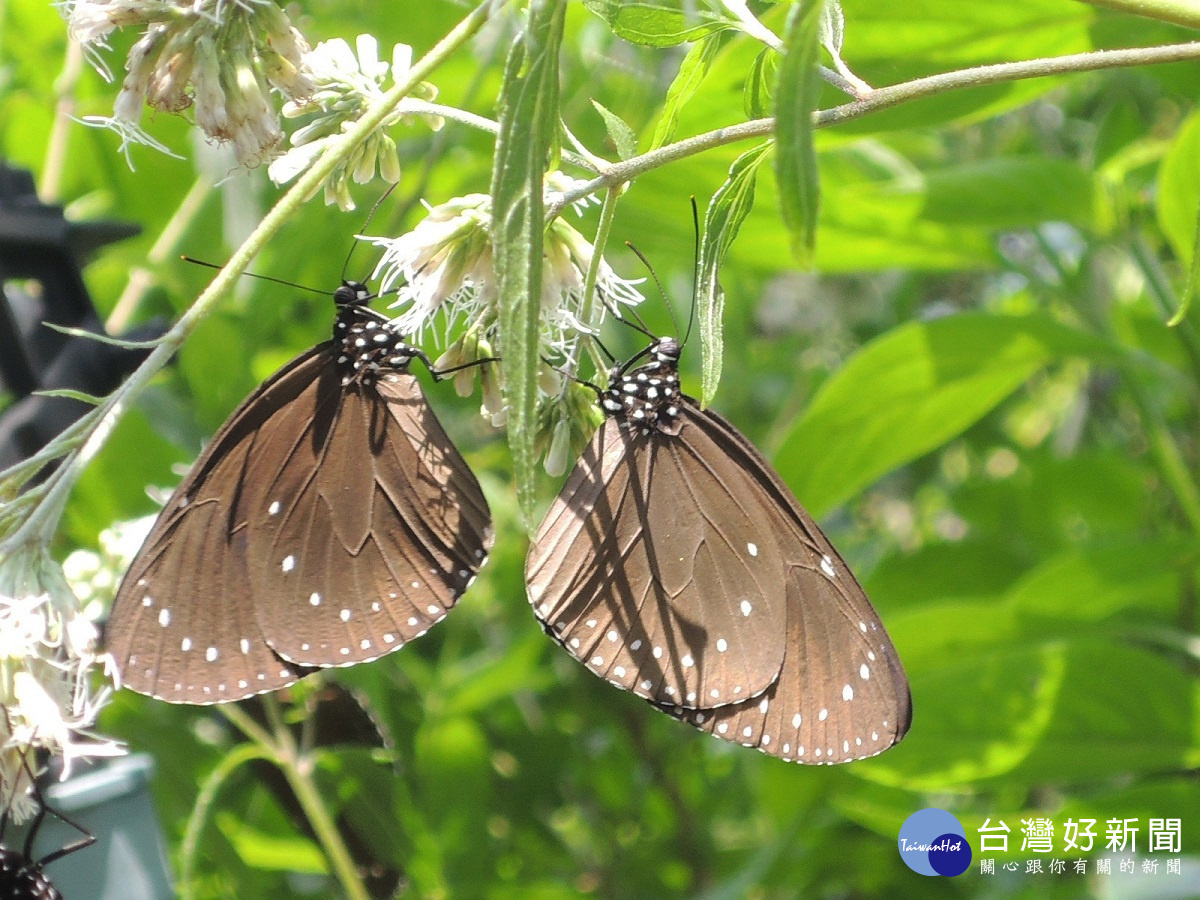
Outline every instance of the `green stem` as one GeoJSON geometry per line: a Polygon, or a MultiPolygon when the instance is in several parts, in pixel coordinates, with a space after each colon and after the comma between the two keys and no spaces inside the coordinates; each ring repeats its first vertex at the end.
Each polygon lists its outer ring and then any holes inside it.
{"type": "MultiPolygon", "coordinates": [[[[580,312],[580,320],[590,328],[595,326],[593,318],[595,287],[604,251],[608,241],[615,216],[617,201],[622,189],[618,187],[610,187],[605,195],[593,244],[593,252],[585,278],[583,299],[580,312]]],[[[603,372],[605,368],[604,362],[598,355],[594,342],[589,340],[587,344],[597,372],[603,372]]]]}
{"type": "MultiPolygon", "coordinates": [[[[1200,41],[1165,46],[1098,51],[1032,60],[975,67],[927,77],[874,90],[866,97],[826,110],[813,113],[817,127],[835,125],[914,100],[954,90],[1059,74],[1182,61],[1200,58],[1200,41]]],[[[735,142],[773,135],[775,128],[774,118],[766,118],[717,129],[614,164],[597,177],[566,193],[548,208],[548,217],[557,216],[570,204],[609,186],[622,184],[668,163],[735,142]]]]}
{"type": "Polygon", "coordinates": [[[371,900],[347,847],[312,778],[312,759],[300,753],[290,730],[283,720],[277,702],[271,694],[263,699],[272,726],[277,762],[301,806],[318,840],[347,896],[353,900],[371,900]]]}
{"type": "Polygon", "coordinates": [[[227,753],[205,780],[188,820],[181,848],[181,889],[183,900],[188,900],[195,896],[195,863],[200,838],[220,788],[234,771],[242,765],[256,759],[272,759],[268,748],[252,744],[243,744],[227,753]]]}
{"type": "Polygon", "coordinates": [[[1171,489],[1193,532],[1200,535],[1200,493],[1176,441],[1169,428],[1153,408],[1152,402],[1135,378],[1126,380],[1129,393],[1139,411],[1154,459],[1165,482],[1171,489]]]}
{"type": "MultiPolygon", "coordinates": [[[[1165,321],[1179,308],[1179,303],[1171,287],[1169,279],[1153,251],[1148,247],[1143,237],[1135,236],[1130,244],[1130,250],[1146,280],[1149,295],[1155,302],[1165,321]]],[[[1200,339],[1192,322],[1186,318],[1169,331],[1178,337],[1190,363],[1193,379],[1200,385],[1200,339]]]]}
{"type": "Polygon", "coordinates": [[[349,851],[312,778],[312,761],[297,745],[283,715],[276,695],[269,694],[262,697],[263,707],[269,723],[269,730],[264,728],[235,704],[222,705],[221,712],[256,745],[264,750],[286,778],[347,896],[356,900],[368,900],[368,895],[349,851]]]}
{"type": "Polygon", "coordinates": [[[148,290],[155,284],[153,269],[165,262],[169,254],[174,252],[202,209],[213,188],[213,181],[208,175],[200,173],[145,257],[147,264],[131,268],[125,287],[105,322],[105,330],[110,334],[119,335],[127,329],[134,314],[148,290]]]}
{"type": "Polygon", "coordinates": [[[50,478],[45,498],[17,531],[0,545],[0,558],[24,542],[49,542],[56,530],[69,493],[88,463],[98,453],[134,398],[177,352],[184,340],[230,290],[252,260],[319,187],[328,175],[383,123],[404,97],[480,29],[496,6],[488,0],[475,9],[408,71],[407,75],[379,99],[350,130],[339,138],[298,180],[270,212],[167,334],[138,369],[98,407],[98,417],[80,448],[70,453],[50,478]]]}

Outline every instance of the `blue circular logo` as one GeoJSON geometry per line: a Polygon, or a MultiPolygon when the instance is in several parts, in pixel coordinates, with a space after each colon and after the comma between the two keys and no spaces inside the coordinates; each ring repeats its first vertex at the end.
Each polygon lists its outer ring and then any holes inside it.
{"type": "Polygon", "coordinates": [[[913,871],[930,876],[958,876],[970,866],[973,851],[966,839],[964,828],[954,815],[938,808],[927,808],[912,814],[901,827],[898,839],[898,848],[902,859],[913,871]]]}

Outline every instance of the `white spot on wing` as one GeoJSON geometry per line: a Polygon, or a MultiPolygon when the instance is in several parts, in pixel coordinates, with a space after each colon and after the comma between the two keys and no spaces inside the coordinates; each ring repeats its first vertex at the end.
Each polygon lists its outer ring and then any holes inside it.
{"type": "Polygon", "coordinates": [[[848,702],[852,700],[854,696],[853,688],[849,683],[843,686],[842,694],[843,700],[848,702]]]}
{"type": "Polygon", "coordinates": [[[820,567],[823,573],[827,576],[831,578],[835,577],[836,573],[832,564],[831,558],[827,555],[823,555],[821,560],[820,567]]]}
{"type": "Polygon", "coordinates": [[[320,605],[322,599],[320,594],[314,591],[310,596],[309,601],[311,605],[315,607],[320,605]]]}
{"type": "Polygon", "coordinates": [[[748,600],[742,600],[740,604],[740,608],[743,616],[747,617],[751,614],[752,610],[752,606],[748,600]]]}
{"type": "Polygon", "coordinates": [[[192,647],[192,640],[188,637],[184,637],[181,642],[180,648],[182,652],[188,652],[192,647]]]}
{"type": "Polygon", "coordinates": [[[825,721],[828,717],[828,709],[824,708],[820,710],[818,717],[820,721],[825,721]]]}
{"type": "Polygon", "coordinates": [[[870,674],[869,667],[865,663],[860,666],[859,672],[860,676],[863,680],[867,680],[870,674]]]}
{"type": "Polygon", "coordinates": [[[753,542],[747,542],[747,550],[751,557],[757,557],[758,553],[758,549],[757,545],[753,542]]]}
{"type": "Polygon", "coordinates": [[[727,641],[723,638],[719,638],[716,643],[717,650],[720,652],[724,652],[728,649],[728,645],[727,641]]]}
{"type": "Polygon", "coordinates": [[[160,612],[158,618],[160,626],[165,627],[169,625],[171,617],[170,610],[163,608],[160,612]]]}
{"type": "Polygon", "coordinates": [[[284,573],[292,571],[295,565],[295,557],[292,555],[287,555],[282,561],[281,568],[284,573]]]}
{"type": "Polygon", "coordinates": [[[206,651],[205,657],[208,662],[215,662],[219,654],[217,648],[213,647],[208,647],[206,651]]]}
{"type": "Polygon", "coordinates": [[[268,512],[269,516],[273,516],[277,515],[280,509],[280,503],[277,501],[272,501],[268,508],[268,512]]]}

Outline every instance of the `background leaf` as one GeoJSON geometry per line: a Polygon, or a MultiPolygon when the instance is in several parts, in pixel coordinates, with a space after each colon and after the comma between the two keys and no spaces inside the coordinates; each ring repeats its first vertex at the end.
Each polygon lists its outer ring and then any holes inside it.
{"type": "Polygon", "coordinates": [[[812,115],[817,106],[820,85],[818,71],[819,36],[824,0],[802,0],[793,6],[786,26],[784,55],[779,65],[776,92],[776,165],[781,212],[792,237],[793,250],[806,256],[815,248],[820,193],[812,115]]]}
{"type": "Polygon", "coordinates": [[[809,509],[819,516],[886,472],[948,441],[985,415],[1046,364],[1077,354],[1102,359],[1111,354],[1101,341],[1040,316],[1012,317],[965,314],[923,323],[910,323],[869,344],[825,384],[787,435],[775,457],[778,469],[809,509]]]}

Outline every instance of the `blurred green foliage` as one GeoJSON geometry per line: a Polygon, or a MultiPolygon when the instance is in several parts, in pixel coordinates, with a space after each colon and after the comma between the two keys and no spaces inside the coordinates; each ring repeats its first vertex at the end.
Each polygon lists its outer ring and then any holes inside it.
{"type": "MultiPolygon", "coordinates": [[[[1200,195],[1199,65],[1186,63],[1012,82],[925,98],[815,134],[821,193],[814,273],[796,270],[770,165],[760,167],[755,203],[725,261],[724,377],[713,404],[764,449],[856,569],[893,637],[912,680],[915,721],[902,745],[873,760],[834,768],[792,766],[696,733],[592,677],[541,634],[524,598],[525,543],[503,439],[448,389],[427,392],[482,480],[497,521],[491,564],[448,621],[396,655],[327,676],[359,692],[388,740],[376,751],[332,747],[314,754],[324,799],[418,897],[657,897],[1076,896],[1114,889],[1089,877],[968,872],[955,880],[920,878],[902,864],[894,845],[901,822],[926,805],[954,811],[972,837],[986,819],[1007,821],[1018,861],[1021,817],[1141,818],[1182,817],[1184,855],[1200,852],[1200,658],[1195,635],[1200,532],[1200,340],[1194,315],[1168,330],[1187,272],[1200,195]]],[[[97,305],[110,314],[133,272],[146,267],[151,282],[125,320],[178,315],[209,277],[173,258],[178,251],[220,262],[277,195],[262,172],[201,188],[185,121],[158,115],[148,128],[186,160],[134,149],[135,173],[117,156],[115,136],[56,117],[59,102],[74,116],[109,113],[114,91],[89,70],[64,77],[64,24],[43,0],[10,0],[0,8],[0,153],[45,178],[55,126],[64,129],[55,191],[75,217],[111,216],[141,224],[143,235],[106,250],[86,272],[97,305]],[[168,253],[146,260],[169,223],[178,229],[168,253]],[[198,212],[180,222],[180,203],[200,189],[198,212]]],[[[328,335],[329,303],[301,292],[247,278],[125,420],[74,494],[59,548],[90,547],[110,523],[153,512],[146,485],[169,485],[240,398],[288,357],[328,335]]],[[[1188,39],[1184,30],[1066,0],[912,0],[904,5],[845,0],[847,63],[875,86],[982,63],[1188,39]]],[[[200,841],[193,887],[198,897],[322,897],[334,891],[317,848],[253,772],[242,766],[220,789],[200,841]]],[[[562,118],[587,147],[617,157],[593,100],[629,124],[646,150],[685,49],[626,44],[580,4],[570,7],[561,68],[562,118]]],[[[156,756],[159,810],[177,850],[202,782],[242,738],[217,709],[179,708],[119,693],[101,728],[156,756]]],[[[689,194],[707,201],[746,143],[678,161],[640,178],[620,201],[613,233],[652,259],[677,314],[686,317],[693,267],[689,194]]],[[[369,227],[398,235],[421,218],[420,203],[488,189],[492,139],[451,123],[437,136],[416,127],[397,136],[405,169],[400,187],[369,227]]],[[[324,0],[295,13],[309,40],[366,33],[426,50],[465,13],[456,2],[358,4],[324,0]]],[[[333,287],[364,213],[341,214],[314,201],[284,229],[253,269],[315,287],[333,287]]],[[[762,45],[720,34],[707,77],[678,113],[677,138],[745,120],[744,84],[762,45]]],[[[440,100],[492,117],[515,20],[501,14],[482,40],[435,74],[440,100]]],[[[604,339],[619,355],[638,349],[641,336],[611,325],[604,339]]],[[[672,328],[666,303],[652,294],[643,313],[656,332],[672,328]]],[[[689,347],[683,364],[689,393],[700,392],[700,348],[689,347]]],[[[611,261],[628,278],[641,272],[632,255],[614,249],[611,261]]],[[[360,250],[347,271],[361,278],[373,263],[360,250]]],[[[381,193],[372,185],[357,195],[364,209],[381,193]]],[[[132,36],[114,37],[114,67],[132,36]]],[[[783,3],[763,19],[780,30],[783,3]]],[[[819,106],[843,102],[826,86],[819,106]]]]}

